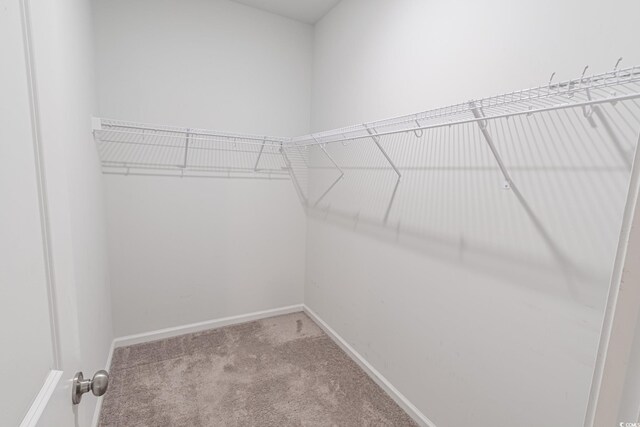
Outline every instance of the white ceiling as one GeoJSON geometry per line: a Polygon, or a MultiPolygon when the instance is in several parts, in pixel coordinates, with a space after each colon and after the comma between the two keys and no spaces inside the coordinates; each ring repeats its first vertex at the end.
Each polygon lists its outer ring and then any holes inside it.
{"type": "Polygon", "coordinates": [[[266,11],[293,19],[299,21],[310,24],[314,24],[319,20],[341,0],[234,0],[237,2],[266,11]]]}

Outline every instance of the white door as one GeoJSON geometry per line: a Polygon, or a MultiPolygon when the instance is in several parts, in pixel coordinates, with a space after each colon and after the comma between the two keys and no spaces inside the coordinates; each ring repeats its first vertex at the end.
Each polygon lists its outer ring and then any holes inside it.
{"type": "Polygon", "coordinates": [[[32,110],[24,44],[21,3],[14,0],[0,0],[0,105],[0,255],[2,265],[0,269],[0,339],[3,346],[0,355],[0,376],[3,380],[0,389],[0,426],[18,426],[27,417],[35,420],[37,416],[36,406],[29,412],[37,397],[45,403],[47,391],[54,389],[62,374],[59,370],[58,353],[54,339],[54,321],[50,297],[45,234],[38,171],[36,146],[34,142],[32,110]]]}
{"type": "Polygon", "coordinates": [[[85,376],[91,376],[97,367],[83,366],[81,350],[77,338],[82,327],[78,307],[78,300],[70,289],[69,281],[56,279],[51,248],[51,238],[48,205],[58,195],[47,192],[42,147],[38,134],[39,125],[37,102],[32,63],[33,54],[30,50],[29,14],[26,0],[0,0],[0,344],[0,426],[40,426],[44,427],[87,426],[91,423],[96,402],[91,392],[82,399],[94,401],[73,406],[71,399],[71,382],[76,370],[85,369],[85,376]]]}

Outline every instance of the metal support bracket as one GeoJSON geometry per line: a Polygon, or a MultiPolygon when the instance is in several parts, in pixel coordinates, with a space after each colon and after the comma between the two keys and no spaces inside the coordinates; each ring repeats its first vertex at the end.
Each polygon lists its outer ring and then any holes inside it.
{"type": "Polygon", "coordinates": [[[185,147],[183,163],[181,166],[184,170],[187,166],[188,156],[189,145],[191,133],[190,134],[190,129],[187,129],[188,132],[186,134],[185,147]]]}
{"type": "MultiPolygon", "coordinates": [[[[505,187],[508,186],[509,188],[516,189],[511,177],[494,143],[492,138],[487,129],[487,124],[486,120],[478,120],[477,122],[483,136],[489,147],[505,180],[505,187]]],[[[473,101],[469,104],[475,119],[482,119],[484,115],[479,107],[478,108],[473,101]]]]}
{"type": "MultiPolygon", "coordinates": [[[[363,126],[371,137],[371,138],[382,153],[393,169],[397,175],[397,180],[394,187],[391,197],[384,216],[383,223],[386,225],[388,222],[389,216],[395,199],[402,175],[391,159],[383,148],[380,144],[379,137],[374,129],[372,129],[363,124],[363,126]]],[[[419,135],[416,129],[414,131],[416,138],[421,138],[425,131],[421,129],[419,135]]],[[[417,119],[415,121],[419,128],[420,124],[417,119]]]]}
{"type": "MultiPolygon", "coordinates": [[[[493,139],[487,128],[487,121],[482,119],[485,117],[480,108],[472,100],[469,105],[473,114],[476,119],[481,132],[505,180],[503,188],[510,188],[525,211],[536,229],[550,250],[554,255],[558,261],[562,269],[566,271],[567,267],[570,265],[569,260],[558,246],[524,197],[517,185],[514,182],[496,147],[493,139]]],[[[570,279],[567,286],[572,295],[577,296],[577,291],[573,287],[570,279]]]]}
{"type": "Polygon", "coordinates": [[[254,166],[254,172],[257,172],[258,170],[258,165],[264,149],[266,141],[266,136],[263,140],[256,162],[254,166]]]}
{"type": "Polygon", "coordinates": [[[317,144],[331,162],[339,171],[342,176],[344,175],[344,172],[329,153],[327,151],[324,145],[320,143],[314,135],[312,135],[312,137],[317,144]]]}
{"type": "Polygon", "coordinates": [[[316,207],[335,186],[344,176],[344,172],[340,166],[339,166],[335,160],[328,152],[323,144],[319,143],[315,136],[312,135],[312,137],[316,142],[325,155],[339,172],[340,174],[323,193],[313,204],[313,207],[316,207]]]}
{"type": "MultiPolygon", "coordinates": [[[[583,115],[594,129],[598,126],[592,116],[595,115],[602,124],[607,134],[611,139],[621,159],[627,168],[631,170],[632,162],[630,156],[628,155],[619,139],[604,113],[599,105],[592,105],[588,107],[583,106],[583,115]]],[[[589,102],[592,98],[589,88],[585,89],[589,102]]]]}
{"type": "Polygon", "coordinates": [[[371,137],[371,138],[389,163],[398,176],[399,179],[402,175],[394,163],[380,144],[379,140],[379,136],[377,134],[374,129],[369,128],[365,123],[363,126],[371,137]]]}
{"type": "Polygon", "coordinates": [[[279,151],[283,158],[295,187],[297,193],[304,207],[308,207],[308,201],[301,187],[296,175],[294,171],[291,163],[286,153],[286,151],[281,143],[279,151]]]}
{"type": "Polygon", "coordinates": [[[395,200],[395,199],[398,189],[400,182],[400,177],[398,176],[388,204],[385,213],[383,220],[384,225],[387,225],[390,213],[395,200]]]}
{"type": "MultiPolygon", "coordinates": [[[[587,106],[582,106],[583,114],[583,115],[587,120],[592,128],[597,128],[597,124],[593,118],[593,114],[596,110],[597,106],[595,105],[589,105],[587,106]]],[[[588,87],[585,90],[588,100],[591,101],[591,94],[588,87]]]]}

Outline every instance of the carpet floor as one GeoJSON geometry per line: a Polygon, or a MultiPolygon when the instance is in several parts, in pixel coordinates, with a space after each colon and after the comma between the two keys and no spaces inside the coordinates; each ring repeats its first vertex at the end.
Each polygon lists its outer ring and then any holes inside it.
{"type": "Polygon", "coordinates": [[[376,384],[304,313],[296,313],[117,349],[114,353],[111,368],[111,382],[103,403],[100,421],[101,427],[140,427],[275,426],[417,426],[410,417],[376,384]]]}

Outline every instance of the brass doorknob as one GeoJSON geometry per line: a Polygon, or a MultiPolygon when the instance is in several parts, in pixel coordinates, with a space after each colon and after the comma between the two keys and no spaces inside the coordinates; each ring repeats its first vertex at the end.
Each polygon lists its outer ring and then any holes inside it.
{"type": "Polygon", "coordinates": [[[109,376],[108,372],[104,370],[101,370],[96,372],[91,380],[85,380],[82,372],[77,372],[73,379],[72,390],[72,402],[75,406],[80,403],[83,394],[91,390],[94,395],[99,397],[105,394],[108,388],[109,380],[109,376]]]}

